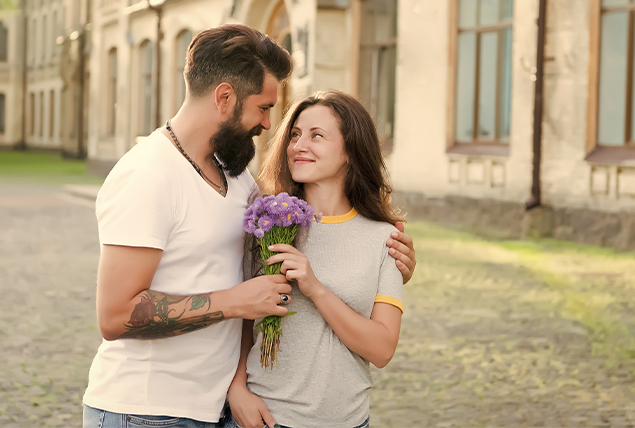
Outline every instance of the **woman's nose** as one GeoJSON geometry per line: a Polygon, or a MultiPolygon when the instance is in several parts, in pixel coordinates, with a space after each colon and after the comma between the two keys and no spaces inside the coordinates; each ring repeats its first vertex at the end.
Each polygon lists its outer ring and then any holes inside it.
{"type": "Polygon", "coordinates": [[[306,151],[307,147],[306,141],[305,140],[303,136],[300,136],[296,141],[293,148],[294,148],[295,151],[298,152],[306,151]]]}

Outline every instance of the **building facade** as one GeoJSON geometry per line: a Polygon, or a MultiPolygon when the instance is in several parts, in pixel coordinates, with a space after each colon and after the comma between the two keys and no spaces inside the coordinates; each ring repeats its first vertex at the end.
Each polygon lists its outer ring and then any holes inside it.
{"type": "Polygon", "coordinates": [[[635,145],[633,97],[633,24],[635,2],[628,0],[453,0],[435,2],[400,0],[395,145],[389,161],[394,186],[401,191],[411,211],[430,218],[454,221],[512,236],[534,234],[635,250],[635,145]],[[539,36],[540,22],[545,30],[542,41],[539,36]],[[542,83],[542,92],[536,97],[537,83],[542,83]],[[538,185],[538,202],[532,191],[538,185]],[[534,148],[534,136],[538,136],[538,148],[534,148]],[[542,113],[536,110],[542,100],[542,113]],[[538,209],[526,211],[538,203],[538,209]]]}
{"type": "Polygon", "coordinates": [[[92,8],[91,0],[24,0],[20,2],[9,2],[0,11],[0,74],[2,78],[0,83],[0,146],[15,146],[57,150],[68,156],[83,157],[86,151],[86,129],[81,129],[85,122],[81,114],[84,110],[82,103],[87,101],[83,92],[84,82],[87,77],[83,75],[83,59],[89,55],[89,45],[85,44],[92,8]]]}
{"type": "MultiPolygon", "coordinates": [[[[197,32],[226,23],[243,23],[270,35],[289,50],[295,62],[292,79],[279,89],[279,101],[272,113],[272,124],[278,123],[290,101],[320,89],[337,88],[359,97],[375,118],[398,202],[406,207],[410,217],[456,222],[507,236],[541,235],[630,249],[635,248],[635,40],[635,0],[108,0],[28,0],[23,11],[1,12],[0,41],[5,40],[5,62],[0,42],[0,73],[17,83],[0,84],[0,103],[4,98],[0,137],[3,144],[58,148],[87,157],[91,170],[105,173],[129,149],[176,113],[184,98],[183,66],[188,43],[197,32]],[[23,49],[26,53],[22,69],[18,60],[23,49]]],[[[272,133],[262,133],[252,170],[256,172],[272,133]]]]}

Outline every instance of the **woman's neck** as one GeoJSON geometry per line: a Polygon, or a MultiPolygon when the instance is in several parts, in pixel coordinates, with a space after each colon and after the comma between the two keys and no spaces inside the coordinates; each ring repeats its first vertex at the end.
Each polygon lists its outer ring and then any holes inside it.
{"type": "Polygon", "coordinates": [[[306,200],[314,209],[316,213],[321,213],[325,216],[336,216],[346,214],[353,208],[345,196],[341,187],[336,185],[325,185],[312,183],[304,185],[304,191],[306,200]]]}

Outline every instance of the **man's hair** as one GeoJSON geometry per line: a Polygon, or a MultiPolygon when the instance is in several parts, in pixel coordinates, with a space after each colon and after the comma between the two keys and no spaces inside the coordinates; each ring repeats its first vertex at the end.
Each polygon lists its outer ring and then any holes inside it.
{"type": "Polygon", "coordinates": [[[267,36],[249,27],[242,25],[223,25],[223,26],[202,31],[194,37],[188,49],[184,73],[189,95],[198,98],[206,95],[222,83],[229,83],[233,88],[240,104],[247,96],[262,93],[266,73],[272,74],[280,82],[288,78],[292,70],[291,57],[287,51],[267,36]]]}

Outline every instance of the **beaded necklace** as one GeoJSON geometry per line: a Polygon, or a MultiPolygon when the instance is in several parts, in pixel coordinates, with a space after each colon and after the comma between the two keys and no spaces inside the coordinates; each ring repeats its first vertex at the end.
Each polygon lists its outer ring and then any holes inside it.
{"type": "Polygon", "coordinates": [[[191,159],[182,147],[171,126],[170,119],[166,123],[166,128],[170,134],[172,139],[180,152],[190,163],[199,175],[207,182],[216,187],[221,195],[225,197],[227,190],[227,184],[225,176],[222,168],[215,156],[211,156],[219,172],[219,175],[221,179],[221,185],[217,184],[208,177],[205,174],[195,161],[191,159]]]}

